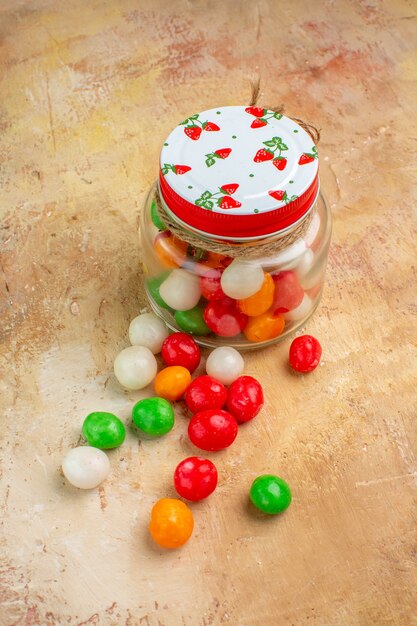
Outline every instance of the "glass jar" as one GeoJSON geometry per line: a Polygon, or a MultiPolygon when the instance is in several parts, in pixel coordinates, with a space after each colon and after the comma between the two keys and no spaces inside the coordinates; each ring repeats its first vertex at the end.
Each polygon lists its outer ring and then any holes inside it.
{"type": "Polygon", "coordinates": [[[303,325],[317,307],[322,293],[331,233],[331,216],[328,206],[319,190],[317,150],[309,134],[292,119],[259,107],[221,107],[190,116],[169,135],[162,150],[159,181],[152,187],[141,215],[140,229],[146,292],[151,307],[171,329],[192,334],[201,345],[212,347],[228,345],[241,349],[255,348],[276,342],[303,325]]]}

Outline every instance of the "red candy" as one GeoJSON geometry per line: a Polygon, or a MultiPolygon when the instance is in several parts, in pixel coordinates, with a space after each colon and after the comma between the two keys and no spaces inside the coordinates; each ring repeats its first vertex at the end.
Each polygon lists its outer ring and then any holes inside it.
{"type": "Polygon", "coordinates": [[[208,375],[203,375],[196,378],[189,386],[185,395],[185,402],[192,413],[196,413],[210,409],[220,409],[225,405],[227,397],[227,392],[225,386],[215,378],[208,375]]]}
{"type": "Polygon", "coordinates": [[[182,366],[193,372],[199,365],[201,357],[200,350],[194,339],[185,333],[180,332],[176,332],[167,337],[163,343],[161,353],[162,359],[167,366],[174,366],[172,365],[182,366]]]}
{"type": "Polygon", "coordinates": [[[174,474],[174,485],[178,495],[192,501],[198,501],[207,497],[214,491],[217,485],[218,477],[216,466],[210,460],[199,457],[189,457],[180,462],[176,468],[174,474]]]}
{"type": "Polygon", "coordinates": [[[287,270],[272,275],[275,285],[274,297],[271,309],[274,313],[284,313],[292,310],[298,307],[302,302],[304,295],[304,291],[299,282],[297,275],[293,271],[287,270]]]}
{"type": "Polygon", "coordinates": [[[262,387],[256,379],[250,376],[241,376],[234,381],[229,388],[227,399],[227,409],[239,423],[247,422],[255,417],[261,409],[264,403],[264,399],[262,387]]]}
{"type": "Polygon", "coordinates": [[[235,301],[230,298],[226,297],[221,300],[216,300],[209,302],[204,312],[204,318],[205,322],[210,329],[219,336],[224,337],[232,337],[238,335],[245,327],[248,320],[248,316],[239,311],[235,301]]]}
{"type": "Polygon", "coordinates": [[[303,335],[294,339],[290,347],[289,354],[289,359],[291,367],[297,372],[306,373],[313,371],[318,365],[320,361],[322,353],[322,349],[320,344],[317,339],[310,335],[303,335]]]}
{"type": "Polygon", "coordinates": [[[204,274],[200,279],[200,286],[203,297],[210,301],[213,300],[218,300],[226,297],[221,287],[221,276],[222,272],[217,269],[211,269],[204,274]]]}
{"type": "Polygon", "coordinates": [[[229,413],[220,409],[213,409],[200,412],[194,415],[190,421],[188,429],[188,434],[192,443],[201,449],[209,451],[216,451],[221,450],[230,446],[236,438],[238,431],[238,426],[234,417],[229,413]]]}

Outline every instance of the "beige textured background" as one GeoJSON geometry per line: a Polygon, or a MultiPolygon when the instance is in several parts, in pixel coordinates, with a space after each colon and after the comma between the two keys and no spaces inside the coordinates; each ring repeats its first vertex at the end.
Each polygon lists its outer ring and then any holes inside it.
{"type": "Polygon", "coordinates": [[[416,4],[411,0],[260,0],[256,1],[126,0],[0,0],[1,415],[1,625],[230,626],[377,626],[417,624],[416,575],[416,323],[416,253],[416,4]],[[129,422],[130,407],[141,395],[122,393],[111,375],[113,357],[126,343],[127,323],[144,305],[136,227],[145,192],[156,176],[159,146],[173,126],[189,114],[209,107],[247,102],[250,76],[261,75],[265,104],[284,102],[288,111],[322,127],[321,158],[322,184],[334,212],[334,235],[324,300],[307,330],[323,340],[324,363],[312,376],[296,377],[286,369],[288,342],[246,357],[247,371],[266,385],[266,407],[256,422],[242,429],[234,447],[216,456],[221,484],[210,500],[194,506],[196,529],[192,540],[181,550],[162,554],[148,539],[146,527],[151,506],[161,496],[172,495],[171,476],[176,463],[192,450],[184,436],[187,422],[179,405],[175,430],[162,440],[141,443],[131,431],[124,446],[111,453],[112,475],[98,491],[82,493],[65,484],[58,470],[64,451],[76,443],[83,419],[90,410],[113,410],[129,422]],[[276,471],[292,484],[293,506],[282,517],[265,520],[247,507],[247,491],[253,477],[264,471],[276,471]]]}

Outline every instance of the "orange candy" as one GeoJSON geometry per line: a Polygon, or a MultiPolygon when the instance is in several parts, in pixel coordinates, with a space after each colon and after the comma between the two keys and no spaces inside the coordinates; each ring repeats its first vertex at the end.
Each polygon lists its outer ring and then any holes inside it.
{"type": "Polygon", "coordinates": [[[206,260],[203,261],[204,265],[213,268],[225,268],[231,261],[230,257],[213,252],[209,251],[206,260]]]}
{"type": "Polygon", "coordinates": [[[194,526],[193,514],[187,505],[179,499],[164,498],[155,503],[152,509],[149,530],[154,541],[159,545],[165,548],[177,548],[185,544],[192,534],[194,526]]]}
{"type": "Polygon", "coordinates": [[[181,266],[184,262],[186,258],[187,244],[176,237],[171,235],[170,231],[164,231],[155,237],[154,249],[164,267],[169,267],[176,268],[181,266]]]}
{"type": "Polygon", "coordinates": [[[264,281],[259,291],[247,298],[238,301],[238,306],[241,312],[251,317],[258,316],[266,312],[271,306],[273,301],[275,285],[274,281],[270,274],[265,273],[264,281]]]}
{"type": "Polygon", "coordinates": [[[172,402],[180,399],[184,394],[191,382],[191,375],[188,369],[182,366],[169,366],[160,371],[155,378],[154,385],[155,391],[158,396],[172,402]]]}
{"type": "Polygon", "coordinates": [[[280,315],[275,315],[270,310],[258,316],[250,318],[243,332],[248,340],[254,342],[261,342],[270,340],[279,336],[283,331],[285,324],[284,318],[280,315]]]}

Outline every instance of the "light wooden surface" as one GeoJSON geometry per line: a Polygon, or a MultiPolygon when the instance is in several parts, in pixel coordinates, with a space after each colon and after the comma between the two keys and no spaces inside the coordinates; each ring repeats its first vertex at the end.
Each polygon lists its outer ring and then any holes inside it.
{"type": "Polygon", "coordinates": [[[1,625],[230,626],[376,626],[416,624],[416,321],[416,106],[416,4],[406,0],[273,1],[99,0],[0,0],[1,325],[2,340],[1,369],[1,625]],[[185,436],[187,421],[179,405],[175,430],[159,441],[140,441],[132,430],[122,448],[111,453],[112,475],[99,490],[83,493],[69,487],[58,472],[62,456],[77,440],[84,416],[92,410],[113,410],[129,423],[130,409],[141,393],[123,394],[111,374],[113,356],[125,345],[128,322],[145,305],[136,230],[139,212],[147,189],[157,175],[158,149],[171,128],[188,114],[214,106],[247,103],[251,76],[261,75],[265,104],[285,103],[287,113],[314,122],[323,129],[320,146],[322,185],[334,213],[334,234],[323,304],[306,328],[322,340],[324,351],[323,364],[312,376],[294,377],[286,366],[289,342],[246,357],[246,372],[259,378],[266,388],[266,406],[257,421],[242,428],[235,446],[215,457],[220,475],[219,488],[209,501],[193,506],[196,524],[194,538],[180,551],[162,553],[147,538],[149,510],[157,498],[173,494],[171,473],[177,462],[192,450],[185,436]],[[293,505],[282,517],[265,520],[246,504],[251,479],[266,470],[285,477],[293,488],[293,505]]]}

